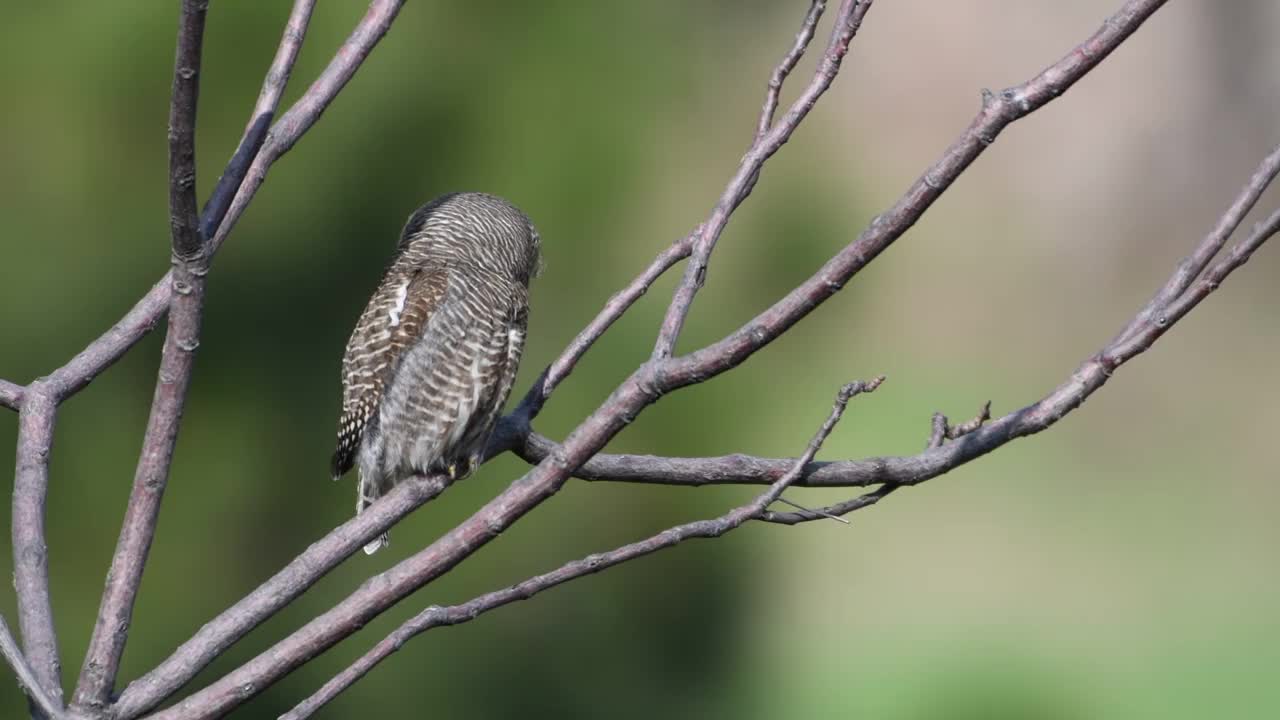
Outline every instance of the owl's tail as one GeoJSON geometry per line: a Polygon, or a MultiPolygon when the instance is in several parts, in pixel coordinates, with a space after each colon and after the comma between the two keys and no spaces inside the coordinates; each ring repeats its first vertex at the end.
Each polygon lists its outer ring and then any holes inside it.
{"type": "MultiPolygon", "coordinates": [[[[381,495],[381,489],[376,482],[372,482],[362,471],[360,475],[356,511],[357,515],[361,513],[381,495]]],[[[384,533],[367,544],[362,548],[366,554],[371,555],[383,547],[389,544],[389,533],[384,533]]]]}

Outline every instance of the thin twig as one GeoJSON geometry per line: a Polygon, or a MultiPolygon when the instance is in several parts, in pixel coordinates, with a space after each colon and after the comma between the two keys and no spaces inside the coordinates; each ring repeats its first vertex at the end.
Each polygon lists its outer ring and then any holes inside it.
{"type": "Polygon", "coordinates": [[[56,401],[40,379],[29,385],[19,412],[16,466],[13,492],[12,529],[14,560],[14,584],[17,596],[19,629],[22,636],[24,651],[36,679],[54,704],[59,706],[63,703],[58,645],[51,604],[48,568],[48,550],[45,531],[45,514],[49,477],[49,466],[57,409],[56,401]]]}
{"type": "Polygon", "coordinates": [[[309,546],[285,567],[233,606],[202,626],[200,630],[153,670],[128,685],[112,709],[115,720],[130,720],[152,709],[180,688],[239,639],[298,597],[338,564],[388,529],[407,514],[438,496],[448,485],[447,477],[414,477],[399,484],[385,497],[309,546]]]}
{"type": "MultiPolygon", "coordinates": [[[[434,543],[373,578],[335,606],[234,671],[154,717],[203,719],[225,714],[365,624],[388,607],[453,568],[560,489],[572,471],[596,453],[641,411],[664,393],[706,379],[737,365],[835,292],[869,258],[849,257],[867,249],[876,255],[910,226],[938,195],[978,153],[963,144],[948,151],[940,165],[942,175],[930,175],[922,185],[931,189],[925,194],[914,188],[894,210],[899,214],[879,219],[865,235],[870,238],[832,260],[838,271],[818,275],[822,292],[803,284],[799,303],[793,298],[774,310],[768,325],[745,327],[747,339],[739,343],[736,334],[718,344],[723,355],[713,356],[711,347],[681,358],[647,362],[621,383],[604,403],[592,413],[537,466],[434,543]]],[[[984,131],[997,130],[1046,103],[1093,67],[1135,30],[1164,0],[1130,1],[1105,27],[1065,58],[1027,85],[1009,90],[1001,101],[991,96],[973,129],[989,142],[995,138],[984,131]]],[[[974,458],[1013,438],[1015,431],[1036,432],[1054,422],[1073,406],[1064,404],[1081,396],[1055,392],[1048,403],[1026,409],[1031,415],[993,424],[955,443],[931,452],[942,453],[956,448],[974,458]]]]}
{"type": "MultiPolygon", "coordinates": [[[[268,123],[274,109],[269,103],[278,102],[285,74],[272,75],[276,69],[292,70],[289,64],[296,56],[297,48],[278,50],[239,148],[261,147],[269,136],[275,146],[269,158],[255,150],[250,167],[236,168],[234,156],[223,176],[236,179],[217,186],[235,189],[235,219],[244,211],[261,182],[261,177],[247,194],[241,190],[246,176],[251,169],[260,176],[307,132],[345,83],[317,81],[294,106],[300,110],[288,124],[282,121],[264,133],[260,143],[257,137],[262,125],[268,123]],[[310,118],[308,122],[297,122],[297,118],[310,118]]],[[[117,361],[153,329],[168,310],[172,299],[173,276],[171,271],[163,276],[129,312],[108,331],[91,343],[64,366],[49,375],[48,380],[60,401],[75,394],[117,361]]],[[[325,74],[350,77],[385,31],[357,32],[339,51],[325,74]],[[342,67],[342,72],[332,72],[336,65],[342,67]]],[[[213,233],[212,217],[230,213],[214,193],[201,219],[210,257],[227,237],[231,229],[224,218],[213,233]]],[[[291,28],[306,29],[301,16],[303,3],[297,2],[281,43],[296,44],[302,41],[302,32],[291,32],[291,28]]],[[[377,25],[387,22],[384,2],[378,2],[361,23],[377,25]]],[[[398,10],[403,1],[391,4],[398,10]]]]}
{"type": "Polygon", "coordinates": [[[290,711],[281,716],[279,720],[302,720],[309,717],[415,636],[435,627],[465,623],[488,611],[516,601],[525,600],[558,585],[673,546],[687,539],[719,537],[760,516],[812,460],[839,421],[850,399],[861,393],[874,391],[884,380],[883,376],[870,381],[850,383],[841,389],[826,420],[813,437],[801,457],[794,461],[791,469],[751,502],[736,508],[716,518],[688,523],[667,529],[646,539],[568,563],[555,570],[529,579],[508,588],[483,595],[465,603],[448,607],[432,606],[403,624],[359,659],[290,711]]]}
{"type": "Polygon", "coordinates": [[[968,434],[979,428],[991,418],[990,411],[991,402],[987,400],[976,415],[971,419],[956,426],[950,426],[948,423],[945,435],[946,439],[953,440],[968,434]]]}
{"type": "Polygon", "coordinates": [[[305,134],[355,73],[368,55],[389,29],[406,0],[373,0],[364,16],[324,70],[299,100],[284,113],[273,127],[233,201],[224,221],[210,241],[213,250],[219,248],[265,180],[268,169],[305,134]]]}
{"type": "MultiPolygon", "coordinates": [[[[760,519],[767,522],[786,525],[793,525],[817,520],[833,518],[843,520],[843,516],[858,510],[874,505],[903,486],[889,481],[876,490],[859,495],[851,499],[819,508],[803,508],[798,512],[765,512],[760,519]]],[[[951,426],[946,416],[936,411],[931,418],[931,431],[925,450],[941,448],[948,440],[955,440],[980,428],[990,417],[990,403],[986,402],[976,417],[955,427],[951,426]]]]}
{"type": "Polygon", "coordinates": [[[1029,81],[996,94],[984,91],[982,108],[968,128],[890,209],[874,218],[869,226],[852,242],[824,264],[821,269],[765,311],[722,340],[674,360],[668,370],[671,389],[701,381],[739,365],[836,293],[858,272],[906,232],[997,137],[1006,126],[1055,100],[1111,53],[1167,0],[1129,0],[1094,35],[1029,81]]]}
{"type": "Polygon", "coordinates": [[[236,152],[212,193],[202,216],[202,231],[206,239],[213,237],[221,225],[232,202],[266,139],[270,125],[288,81],[305,36],[316,0],[296,0],[288,19],[274,59],[265,76],[259,95],[243,136],[236,152]]]}
{"type": "Polygon", "coordinates": [[[901,485],[889,484],[849,500],[819,508],[807,508],[792,512],[767,511],[759,518],[763,521],[777,524],[794,525],[807,522],[832,518],[843,519],[843,516],[855,511],[875,504],[891,493],[902,487],[901,485]]]}
{"type": "MultiPolygon", "coordinates": [[[[520,426],[525,427],[539,413],[552,392],[573,370],[577,363],[597,340],[638,300],[642,297],[656,280],[679,261],[688,257],[699,229],[676,241],[656,256],[645,270],[620,291],[611,296],[599,313],[566,347],[557,359],[550,364],[532,385],[511,417],[521,418],[520,426]]],[[[513,425],[509,422],[504,428],[494,434],[486,458],[510,449],[510,442],[519,435],[511,432],[513,425]]]]}
{"type": "Polygon", "coordinates": [[[1148,322],[1172,301],[1183,294],[1225,244],[1254,206],[1264,190],[1280,172],[1280,146],[1277,147],[1263,159],[1244,188],[1238,195],[1232,204],[1193,252],[1179,263],[1173,275],[1143,310],[1120,332],[1120,337],[1128,335],[1140,325],[1148,322]]]}
{"type": "MultiPolygon", "coordinates": [[[[681,281],[674,292],[653,350],[652,359],[661,360],[671,356],[696,294],[705,281],[709,257],[735,209],[750,193],[765,162],[785,144],[819,99],[834,81],[851,42],[872,4],[872,0],[842,0],[827,47],[809,84],[780,120],[765,133],[756,138],[742,160],[736,173],[725,188],[709,218],[702,225],[681,281]]],[[[767,95],[764,110],[773,116],[768,103],[777,101],[777,94],[771,90],[767,95]]],[[[781,68],[799,59],[794,50],[784,58],[781,68]]],[[[806,23],[813,12],[812,6],[806,23]]]]}
{"type": "MultiPolygon", "coordinates": [[[[258,118],[264,115],[274,115],[287,85],[307,31],[316,0],[295,0],[275,55],[265,77],[251,116],[250,125],[258,118]]],[[[251,134],[248,127],[245,134],[251,134]]]]}
{"type": "Polygon", "coordinates": [[[774,70],[768,82],[766,96],[757,124],[756,141],[761,141],[772,125],[782,87],[787,77],[799,62],[815,34],[816,27],[826,7],[826,0],[812,0],[810,7],[795,38],[792,48],[774,70]]]}
{"type": "Polygon", "coordinates": [[[1112,369],[1150,348],[1152,344],[1192,309],[1218,288],[1230,273],[1242,266],[1261,245],[1280,231],[1280,209],[1255,225],[1248,237],[1231,248],[1228,254],[1207,270],[1202,278],[1192,284],[1179,296],[1162,309],[1160,313],[1135,326],[1125,335],[1100,352],[1096,360],[1105,367],[1112,369]]]}
{"type": "Polygon", "coordinates": [[[199,341],[208,257],[200,229],[195,186],[195,128],[202,46],[207,7],[204,0],[182,0],[170,115],[170,210],[173,259],[173,297],[153,402],[128,504],[94,628],[74,696],[73,709],[86,714],[103,714],[113,691],[147,557],[156,528],[162,498],[166,487],[199,341]]]}
{"type": "Polygon", "coordinates": [[[19,649],[16,641],[6,621],[0,615],[0,653],[14,672],[20,688],[43,714],[46,717],[56,720],[62,718],[64,714],[60,702],[56,702],[47,694],[19,649]]]}

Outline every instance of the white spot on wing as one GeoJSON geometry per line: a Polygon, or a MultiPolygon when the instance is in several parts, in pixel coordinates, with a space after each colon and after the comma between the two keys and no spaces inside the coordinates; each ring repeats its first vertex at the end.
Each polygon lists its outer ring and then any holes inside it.
{"type": "Polygon", "coordinates": [[[400,321],[400,316],[404,309],[407,299],[407,290],[409,281],[405,280],[397,290],[393,307],[389,310],[389,323],[391,327],[397,327],[400,321]]]}

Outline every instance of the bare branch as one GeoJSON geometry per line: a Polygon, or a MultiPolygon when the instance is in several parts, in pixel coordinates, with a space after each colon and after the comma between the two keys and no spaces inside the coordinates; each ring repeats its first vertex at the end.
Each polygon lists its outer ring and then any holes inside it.
{"type": "Polygon", "coordinates": [[[873,491],[867,492],[850,500],[818,508],[807,508],[792,512],[784,512],[768,511],[761,515],[760,519],[767,522],[786,525],[794,525],[806,522],[834,518],[838,519],[850,513],[878,503],[882,499],[903,486],[892,484],[887,484],[873,491]]]}
{"type": "Polygon", "coordinates": [[[127,686],[115,704],[113,717],[117,720],[130,720],[154,708],[184,685],[235,642],[298,597],[322,577],[369,541],[383,533],[403,517],[440,494],[449,484],[444,476],[406,480],[360,514],[350,519],[307,548],[284,568],[230,608],[206,624],[156,668],[127,686]]]}
{"type": "MultiPolygon", "coordinates": [[[[386,33],[403,5],[405,0],[373,0],[362,19],[325,69],[304,94],[279,120],[269,134],[232,203],[225,219],[210,242],[214,251],[219,248],[262,184],[271,165],[291,148],[306,133],[358,69],[368,55],[386,33]]],[[[285,41],[291,38],[286,30],[285,41]]],[[[291,23],[297,17],[291,14],[291,23]]]]}
{"type": "MultiPolygon", "coordinates": [[[[765,162],[784,145],[801,122],[834,80],[852,40],[871,5],[872,0],[843,0],[837,15],[828,45],[809,84],[778,123],[754,141],[695,240],[689,263],[668,307],[652,356],[652,360],[661,360],[671,356],[696,294],[704,283],[709,257],[736,207],[749,195],[765,162]]],[[[769,104],[778,100],[771,86],[761,115],[772,114],[769,104]]],[[[778,70],[799,60],[798,51],[792,50],[784,59],[778,70]]],[[[815,11],[811,7],[806,23],[815,11]]]]}
{"type": "Polygon", "coordinates": [[[14,584],[17,596],[19,626],[25,653],[35,677],[54,705],[62,705],[59,652],[51,605],[48,569],[48,549],[45,538],[45,513],[49,476],[49,459],[52,448],[57,404],[40,379],[28,386],[19,414],[16,466],[13,494],[12,527],[14,562],[14,584]]]}
{"type": "Polygon", "coordinates": [[[286,86],[307,31],[315,0],[296,0],[288,19],[274,59],[265,76],[259,96],[237,151],[211,194],[202,217],[202,231],[206,239],[213,237],[221,225],[231,204],[265,140],[280,99],[286,86]]]}
{"type": "MultiPolygon", "coordinates": [[[[264,115],[274,115],[292,72],[298,54],[304,41],[316,0],[295,0],[275,56],[267,72],[258,98],[253,109],[251,122],[264,115]]],[[[246,135],[250,134],[247,128],[246,135]]]]}
{"type": "MultiPolygon", "coordinates": [[[[875,504],[903,486],[895,483],[887,483],[881,487],[842,502],[815,509],[803,508],[798,512],[766,512],[761,515],[760,520],[779,524],[790,525],[831,518],[840,519],[845,515],[875,504]]],[[[946,441],[961,437],[977,429],[990,418],[990,405],[988,401],[974,418],[955,427],[951,427],[946,416],[939,412],[934,413],[931,420],[931,431],[926,450],[942,447],[946,441]]]]}
{"type": "Polygon", "coordinates": [[[1202,279],[1195,282],[1174,300],[1160,310],[1158,314],[1135,326],[1101,353],[1097,360],[1105,366],[1115,367],[1150,348],[1152,344],[1188,312],[1219,287],[1228,275],[1246,262],[1252,254],[1267,240],[1280,231],[1280,209],[1264,220],[1256,224],[1249,237],[1234,246],[1226,256],[1208,270],[1202,279]]]}
{"type": "Polygon", "coordinates": [[[687,539],[720,537],[754,518],[760,517],[813,458],[840,419],[850,399],[858,394],[874,391],[885,379],[881,376],[870,381],[849,383],[841,389],[826,420],[811,440],[802,456],[793,462],[792,467],[763,493],[750,502],[714,519],[697,521],[670,528],[648,538],[604,553],[595,554],[504,589],[483,595],[463,604],[447,607],[433,606],[404,623],[349,667],[330,680],[313,695],[282,716],[279,720],[302,720],[309,717],[415,636],[435,627],[465,623],[488,611],[516,601],[525,600],[558,585],[673,546],[687,539]]]}
{"type": "MultiPolygon", "coordinates": [[[[600,312],[570,343],[561,354],[541,375],[533,384],[512,416],[522,420],[519,424],[527,431],[527,425],[540,411],[553,390],[570,374],[578,362],[598,339],[641,297],[658,278],[679,261],[689,256],[694,239],[701,230],[695,229],[692,233],[674,242],[657,256],[643,272],[608,300],[600,312]]],[[[510,431],[514,426],[509,422],[495,433],[486,454],[487,459],[510,448],[517,436],[510,431]]]]}
{"type": "Polygon", "coordinates": [[[1276,147],[1260,164],[1244,188],[1229,208],[1219,219],[1215,226],[1201,242],[1192,254],[1182,260],[1171,278],[1149,303],[1119,335],[1124,336],[1132,332],[1140,325],[1148,322],[1171,302],[1183,294],[1225,244],[1255,204],[1265,189],[1280,172],[1280,147],[1276,147]]]}
{"type": "Polygon", "coordinates": [[[671,389],[699,382],[736,366],[769,343],[842,288],[858,272],[906,232],[932,204],[995,139],[1006,126],[1040,108],[1061,95],[1112,52],[1167,0],[1130,0],[1091,37],[1030,81],[995,94],[984,92],[982,108],[969,127],[890,209],[875,218],[857,239],[828,261],[820,270],[764,312],[721,341],[673,360],[668,375],[671,389]]]}
{"type": "Polygon", "coordinates": [[[47,694],[19,649],[16,641],[6,621],[0,615],[0,653],[15,673],[19,687],[28,697],[45,717],[57,720],[64,715],[62,705],[47,694]]]}
{"type": "Polygon", "coordinates": [[[759,117],[755,141],[761,141],[772,125],[779,99],[781,89],[787,77],[799,62],[815,34],[816,27],[826,7],[826,0],[812,0],[809,10],[797,34],[791,49],[775,69],[769,79],[765,101],[759,117]]]}
{"type": "MultiPolygon", "coordinates": [[[[973,128],[939,162],[940,175],[929,175],[912,192],[897,204],[896,215],[876,221],[863,237],[827,264],[839,271],[820,273],[769,311],[767,324],[756,323],[713,346],[684,357],[652,360],[638,368],[540,464],[433,544],[371,579],[344,600],[236,670],[179,703],[154,715],[158,718],[206,718],[224,714],[355,631],[391,605],[457,565],[560,489],[573,470],[584,463],[663,393],[704,380],[740,363],[836,291],[845,280],[904,232],[981,150],[966,145],[971,134],[974,144],[992,141],[1001,127],[1043,105],[1091,69],[1162,4],[1162,0],[1130,1],[1105,27],[1070,55],[1025,85],[1005,92],[1000,100],[990,95],[973,128]]],[[[1078,384],[1074,379],[1070,388],[1060,389],[1046,402],[1007,417],[951,445],[923,454],[924,461],[943,465],[941,453],[956,451],[972,459],[1017,436],[1040,430],[1061,416],[1037,415],[1036,411],[1062,407],[1078,384]]]]}
{"type": "Polygon", "coordinates": [[[174,295],[169,312],[169,326],[163,350],[153,403],[130,498],[98,614],[75,693],[73,709],[97,715],[105,711],[114,686],[144,568],[157,523],[160,505],[167,482],[199,340],[208,257],[200,229],[195,188],[195,127],[202,44],[207,8],[205,0],[182,0],[170,116],[170,207],[174,269],[172,273],[174,295]]]}
{"type": "Polygon", "coordinates": [[[0,380],[0,406],[2,406],[17,411],[21,403],[26,387],[8,381],[0,380]]]}
{"type": "MultiPolygon", "coordinates": [[[[295,4],[275,59],[268,73],[254,111],[238,149],[206,206],[201,220],[210,258],[231,230],[224,218],[230,205],[221,194],[227,190],[239,202],[232,222],[243,212],[262,179],[258,179],[253,191],[246,195],[239,190],[250,168],[261,175],[286,152],[277,146],[286,141],[290,148],[314,122],[342,85],[317,82],[293,107],[306,106],[295,117],[311,116],[306,125],[293,121],[267,129],[303,37],[314,0],[299,0],[295,4]],[[276,139],[277,147],[267,160],[259,150],[268,137],[276,139]],[[238,157],[253,161],[248,167],[242,166],[238,157]]],[[[48,381],[61,401],[85,387],[99,374],[112,365],[153,329],[169,308],[172,297],[172,271],[161,278],[141,300],[110,330],[91,343],[67,364],[50,375],[48,381]]],[[[347,80],[373,47],[360,42],[374,43],[386,32],[384,27],[381,32],[355,32],[352,37],[361,39],[354,46],[351,40],[341,48],[326,74],[338,64],[347,69],[347,80]]],[[[361,24],[385,22],[385,12],[376,12],[373,6],[361,24]]],[[[401,3],[393,3],[397,12],[401,3]]]]}
{"type": "Polygon", "coordinates": [[[182,0],[169,122],[169,202],[173,255],[182,260],[195,258],[202,254],[203,244],[199,231],[198,205],[195,184],[195,132],[202,46],[207,3],[199,0],[182,0]]]}

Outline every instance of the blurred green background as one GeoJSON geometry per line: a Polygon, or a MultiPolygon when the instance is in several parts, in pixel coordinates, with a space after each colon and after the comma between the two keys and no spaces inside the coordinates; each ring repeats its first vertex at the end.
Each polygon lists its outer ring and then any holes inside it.
{"type": "MultiPolygon", "coordinates": [[[[320,717],[600,717],[1139,718],[1264,717],[1280,712],[1275,425],[1279,253],[1269,247],[1167,337],[1059,426],[854,516],[852,525],[750,526],[717,542],[693,542],[417,639],[328,707],[320,717]]],[[[132,680],[352,511],[352,480],[328,481],[342,346],[409,212],[444,191],[478,189],[507,196],[531,214],[543,234],[547,269],[534,288],[532,332],[517,393],[654,253],[705,217],[748,143],[768,73],[790,41],[807,2],[473,3],[414,1],[321,122],[274,169],[213,268],[203,345],[165,506],[132,629],[121,679],[132,680]]],[[[1280,9],[1260,1],[1172,4],[1062,100],[1012,127],[910,234],[803,324],[733,373],[663,399],[611,445],[612,450],[674,454],[799,453],[841,382],[886,373],[890,382],[854,405],[822,454],[827,458],[917,452],[935,409],[962,420],[989,399],[1000,414],[1039,398],[1114,334],[1215,219],[1277,136],[1280,9]]],[[[177,3],[6,3],[0,49],[0,377],[22,383],[63,363],[128,309],[167,266],[165,128],[177,3]]],[[[902,191],[971,119],[980,89],[1022,82],[1094,30],[1118,2],[911,1],[876,5],[834,89],[778,157],[728,229],[681,346],[686,350],[725,334],[805,277],[902,191]]],[[[60,412],[48,513],[54,606],[68,685],[77,677],[135,464],[162,339],[155,333],[60,412]]],[[[676,489],[576,483],[464,564],[232,715],[273,719],[426,604],[451,603],[745,500],[750,488],[676,489]]],[[[198,131],[201,193],[208,191],[240,135],[290,3],[215,3],[209,17],[198,131]]],[[[255,654],[457,522],[525,469],[506,456],[397,526],[389,552],[354,558],[200,676],[203,685],[255,654]]],[[[560,438],[647,354],[674,272],[592,351],[536,424],[560,438]]],[[[357,3],[320,3],[285,102],[314,79],[364,9],[357,3]]],[[[16,415],[1,413],[0,465],[11,466],[16,415]]],[[[845,494],[795,490],[790,498],[817,505],[845,494]]],[[[3,681],[0,706],[21,712],[17,687],[3,681]]],[[[14,622],[13,594],[1,593],[0,608],[14,622]]]]}

